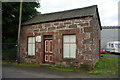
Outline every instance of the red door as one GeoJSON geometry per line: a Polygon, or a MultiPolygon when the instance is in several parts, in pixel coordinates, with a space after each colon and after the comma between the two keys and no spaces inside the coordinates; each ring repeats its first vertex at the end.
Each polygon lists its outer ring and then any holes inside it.
{"type": "Polygon", "coordinates": [[[47,39],[45,41],[45,63],[49,64],[53,62],[53,40],[47,39]]]}

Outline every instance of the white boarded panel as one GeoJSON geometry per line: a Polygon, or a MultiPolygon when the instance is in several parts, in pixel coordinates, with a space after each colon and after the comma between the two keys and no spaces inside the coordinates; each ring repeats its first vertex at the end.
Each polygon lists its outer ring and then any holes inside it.
{"type": "Polygon", "coordinates": [[[28,44],[28,55],[35,55],[35,44],[28,44]]]}
{"type": "Polygon", "coordinates": [[[63,47],[63,57],[65,58],[69,58],[69,44],[64,44],[63,47]]]}
{"type": "Polygon", "coordinates": [[[32,37],[32,42],[30,43],[35,43],[35,37],[32,37]]]}
{"type": "Polygon", "coordinates": [[[71,44],[69,45],[70,47],[70,58],[76,58],[76,44],[71,44]]]}
{"type": "Polygon", "coordinates": [[[35,37],[29,37],[28,39],[28,43],[35,43],[35,37]]]}
{"type": "Polygon", "coordinates": [[[69,42],[69,36],[68,35],[64,35],[63,38],[64,43],[69,42]]]}
{"type": "Polygon", "coordinates": [[[64,42],[63,40],[63,57],[66,58],[76,58],[76,35],[64,35],[63,38],[64,42]]]}
{"type": "Polygon", "coordinates": [[[35,37],[28,37],[28,55],[35,55],[35,37]]]}
{"type": "Polygon", "coordinates": [[[32,55],[35,55],[35,44],[32,44],[32,55]]]}
{"type": "Polygon", "coordinates": [[[32,53],[32,44],[28,44],[28,55],[31,55],[32,53]]]}
{"type": "Polygon", "coordinates": [[[71,35],[69,36],[70,40],[69,42],[73,42],[71,43],[76,42],[76,35],[71,35]]]}
{"type": "Polygon", "coordinates": [[[28,43],[32,43],[32,37],[29,37],[28,39],[28,43]]]}
{"type": "Polygon", "coordinates": [[[41,36],[36,36],[36,42],[41,42],[41,36]]]}

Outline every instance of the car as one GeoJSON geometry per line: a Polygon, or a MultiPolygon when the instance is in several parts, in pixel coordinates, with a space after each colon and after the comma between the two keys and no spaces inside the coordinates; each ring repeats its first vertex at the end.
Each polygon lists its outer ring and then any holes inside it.
{"type": "Polygon", "coordinates": [[[106,53],[105,49],[100,49],[100,53],[102,54],[106,53]]]}

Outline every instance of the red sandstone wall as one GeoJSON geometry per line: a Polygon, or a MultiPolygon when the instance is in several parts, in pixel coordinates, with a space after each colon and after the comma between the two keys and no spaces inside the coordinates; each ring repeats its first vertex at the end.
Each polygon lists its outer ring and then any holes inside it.
{"type": "Polygon", "coordinates": [[[68,61],[68,63],[77,62],[77,65],[80,66],[82,64],[91,64],[95,63],[99,56],[99,42],[98,42],[100,38],[100,28],[98,24],[99,23],[95,21],[98,20],[92,17],[84,17],[86,18],[73,19],[69,20],[59,21],[54,22],[44,23],[33,25],[23,26],[21,32],[21,51],[20,49],[21,55],[21,60],[25,62],[31,63],[32,62],[43,63],[44,61],[44,48],[43,35],[53,35],[53,39],[54,45],[53,44],[54,63],[59,64],[66,64],[68,61]],[[76,58],[75,60],[71,59],[65,60],[67,59],[63,59],[62,40],[62,35],[65,34],[76,34],[76,44],[77,48],[76,53],[76,58]],[[36,43],[36,52],[35,56],[28,56],[27,51],[27,37],[30,36],[38,36],[36,35],[41,35],[42,37],[42,42],[38,43],[36,43]]]}

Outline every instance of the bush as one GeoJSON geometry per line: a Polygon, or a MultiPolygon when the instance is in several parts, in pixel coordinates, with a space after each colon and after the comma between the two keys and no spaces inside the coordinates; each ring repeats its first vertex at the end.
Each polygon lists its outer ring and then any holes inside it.
{"type": "Polygon", "coordinates": [[[17,51],[16,48],[9,48],[11,49],[6,49],[2,51],[2,58],[3,60],[14,61],[16,60],[17,51]]]}

